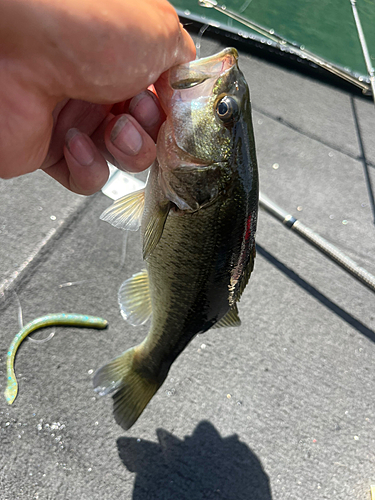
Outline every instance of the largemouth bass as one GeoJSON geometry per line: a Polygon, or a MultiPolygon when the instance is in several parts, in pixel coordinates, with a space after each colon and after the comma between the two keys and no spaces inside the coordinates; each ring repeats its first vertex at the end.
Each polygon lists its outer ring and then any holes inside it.
{"type": "Polygon", "coordinates": [[[100,369],[94,376],[94,387],[101,395],[113,393],[115,420],[125,429],[129,429],[138,418],[152,397],[163,383],[173,362],[196,335],[214,327],[236,326],[240,324],[237,305],[253,269],[255,254],[255,237],[258,203],[258,176],[248,84],[238,66],[238,54],[234,48],[227,48],[218,54],[172,68],[158,82],[157,91],[167,117],[160,130],[157,141],[157,159],[151,168],[146,188],[119,199],[102,214],[101,218],[120,228],[134,230],[141,226],[144,259],[147,268],[124,282],[119,291],[119,302],[123,316],[133,325],[142,324],[151,318],[151,328],[145,340],[100,369]]]}

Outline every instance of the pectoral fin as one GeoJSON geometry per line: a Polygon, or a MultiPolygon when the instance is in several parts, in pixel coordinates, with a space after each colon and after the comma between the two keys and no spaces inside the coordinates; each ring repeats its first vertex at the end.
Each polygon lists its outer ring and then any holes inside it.
{"type": "Polygon", "coordinates": [[[231,327],[236,327],[241,325],[241,321],[238,314],[238,309],[236,303],[221,320],[215,324],[212,328],[231,327]]]}
{"type": "Polygon", "coordinates": [[[152,313],[151,300],[149,288],[149,283],[147,270],[143,270],[125,281],[121,286],[118,293],[118,300],[122,317],[134,326],[138,326],[147,322],[152,313]]]}
{"type": "Polygon", "coordinates": [[[139,229],[144,209],[145,199],[145,190],[141,188],[141,190],[133,192],[118,199],[108,208],[101,214],[100,219],[108,222],[115,227],[126,230],[135,231],[139,229]]]}
{"type": "Polygon", "coordinates": [[[146,260],[156,246],[159,241],[163,231],[164,227],[171,205],[169,201],[167,201],[156,206],[150,215],[143,239],[143,259],[146,260]]]}

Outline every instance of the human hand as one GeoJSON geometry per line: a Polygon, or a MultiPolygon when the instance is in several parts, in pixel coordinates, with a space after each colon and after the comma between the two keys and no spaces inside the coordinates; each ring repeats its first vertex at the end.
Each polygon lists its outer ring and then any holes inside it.
{"type": "Polygon", "coordinates": [[[100,189],[107,180],[108,170],[104,157],[121,168],[132,171],[141,171],[151,164],[156,155],[155,140],[164,116],[156,96],[146,88],[171,66],[193,59],[195,51],[192,40],[182,28],[173,7],[165,0],[138,0],[136,6],[125,0],[107,0],[104,7],[102,0],[64,0],[13,0],[4,4],[4,14],[0,20],[0,142],[0,177],[9,178],[41,168],[72,191],[83,194],[90,194],[100,189]],[[9,22],[16,17],[18,22],[9,22]]]}
{"type": "Polygon", "coordinates": [[[108,177],[108,169],[106,159],[121,169],[133,172],[139,172],[151,165],[156,155],[155,143],[160,126],[164,119],[164,114],[156,96],[150,89],[142,92],[130,100],[113,105],[101,105],[78,100],[63,101],[54,110],[55,122],[46,159],[41,166],[43,170],[69,189],[80,194],[91,194],[102,188],[108,177]]]}

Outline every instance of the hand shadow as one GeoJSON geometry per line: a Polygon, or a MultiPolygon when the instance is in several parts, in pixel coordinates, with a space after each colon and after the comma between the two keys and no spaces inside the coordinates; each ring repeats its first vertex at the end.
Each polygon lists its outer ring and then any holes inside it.
{"type": "Polygon", "coordinates": [[[191,436],[186,436],[183,441],[162,429],[157,430],[158,443],[122,437],[117,440],[118,451],[122,461],[129,471],[136,473],[133,495],[133,500],[209,500],[214,499],[237,500],[272,500],[268,476],[264,471],[258,458],[244,443],[240,442],[237,435],[222,438],[213,425],[207,421],[201,421],[191,436]]]}

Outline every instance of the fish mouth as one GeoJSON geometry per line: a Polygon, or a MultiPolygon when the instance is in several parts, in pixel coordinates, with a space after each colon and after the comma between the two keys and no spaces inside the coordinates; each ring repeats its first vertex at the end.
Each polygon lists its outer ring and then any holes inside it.
{"type": "Polygon", "coordinates": [[[238,57],[238,53],[236,49],[232,47],[231,48],[227,48],[216,54],[203,58],[192,61],[188,63],[182,64],[171,69],[169,73],[169,82],[172,89],[179,90],[191,88],[196,86],[210,78],[214,77],[218,77],[229,70],[234,66],[237,65],[238,57]]]}

